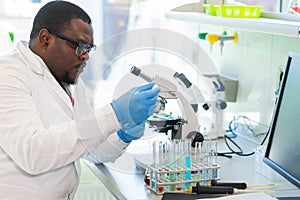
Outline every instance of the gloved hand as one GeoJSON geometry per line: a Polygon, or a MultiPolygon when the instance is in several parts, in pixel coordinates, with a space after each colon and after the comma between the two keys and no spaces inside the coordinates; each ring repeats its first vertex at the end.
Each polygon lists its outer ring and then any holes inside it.
{"type": "Polygon", "coordinates": [[[123,141],[127,143],[131,142],[132,140],[136,140],[142,137],[144,133],[145,127],[145,123],[142,123],[138,125],[134,124],[136,123],[130,122],[132,123],[126,123],[123,128],[117,131],[117,133],[120,138],[123,141]]]}
{"type": "Polygon", "coordinates": [[[156,102],[160,88],[153,88],[154,84],[153,82],[137,87],[133,88],[115,100],[113,100],[112,105],[120,123],[121,123],[123,127],[124,123],[133,122],[136,124],[140,124],[146,121],[147,118],[153,114],[155,107],[156,102]]]}

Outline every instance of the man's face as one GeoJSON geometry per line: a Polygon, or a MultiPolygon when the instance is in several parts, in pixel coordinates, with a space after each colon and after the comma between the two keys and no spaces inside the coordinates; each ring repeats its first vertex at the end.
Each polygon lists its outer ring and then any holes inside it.
{"type": "Polygon", "coordinates": [[[72,19],[70,27],[69,26],[61,32],[57,32],[49,30],[50,35],[54,38],[49,46],[46,59],[46,63],[49,69],[58,81],[64,82],[68,84],[74,84],[85,66],[86,62],[89,58],[88,52],[84,53],[80,55],[76,54],[76,50],[77,46],[74,42],[66,41],[69,39],[91,45],[93,45],[93,31],[91,26],[87,23],[79,19],[72,19]],[[67,40],[62,38],[68,38],[67,40]]]}

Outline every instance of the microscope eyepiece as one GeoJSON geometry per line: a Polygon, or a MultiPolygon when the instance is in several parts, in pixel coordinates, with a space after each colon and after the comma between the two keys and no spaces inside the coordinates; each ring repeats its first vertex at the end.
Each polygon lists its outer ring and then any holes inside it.
{"type": "Polygon", "coordinates": [[[131,73],[137,76],[139,76],[141,71],[140,69],[135,66],[133,66],[130,71],[131,73]]]}

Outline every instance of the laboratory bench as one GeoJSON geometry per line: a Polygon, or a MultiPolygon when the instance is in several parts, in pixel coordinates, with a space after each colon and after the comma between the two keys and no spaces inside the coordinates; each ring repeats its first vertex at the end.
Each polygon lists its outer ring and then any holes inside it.
{"type": "MultiPolygon", "coordinates": [[[[218,176],[221,178],[220,181],[227,182],[245,182],[249,184],[267,184],[271,183],[276,185],[260,188],[253,188],[258,189],[269,190],[271,195],[276,197],[289,196],[299,196],[300,200],[300,190],[274,171],[262,161],[263,155],[260,151],[255,150],[260,148],[259,142],[247,138],[240,135],[233,140],[241,147],[245,153],[255,151],[256,153],[250,156],[242,156],[234,155],[230,158],[218,156],[218,163],[221,167],[218,171],[218,176]]],[[[144,180],[145,170],[138,164],[139,166],[136,165],[136,159],[134,159],[134,153],[124,153],[115,163],[95,164],[84,162],[84,163],[95,176],[102,185],[99,189],[104,186],[112,195],[106,199],[127,199],[131,200],[144,199],[156,200],[157,199],[162,199],[163,195],[158,195],[148,189],[145,185],[144,180]]],[[[218,152],[227,152],[229,151],[223,139],[219,139],[218,144],[218,152]]]]}

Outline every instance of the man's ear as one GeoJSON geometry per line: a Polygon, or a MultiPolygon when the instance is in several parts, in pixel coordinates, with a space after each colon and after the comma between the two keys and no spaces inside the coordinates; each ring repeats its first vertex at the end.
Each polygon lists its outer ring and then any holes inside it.
{"type": "Polygon", "coordinates": [[[48,31],[47,29],[41,29],[38,36],[38,40],[43,49],[47,49],[49,45],[52,38],[52,37],[48,31]]]}

